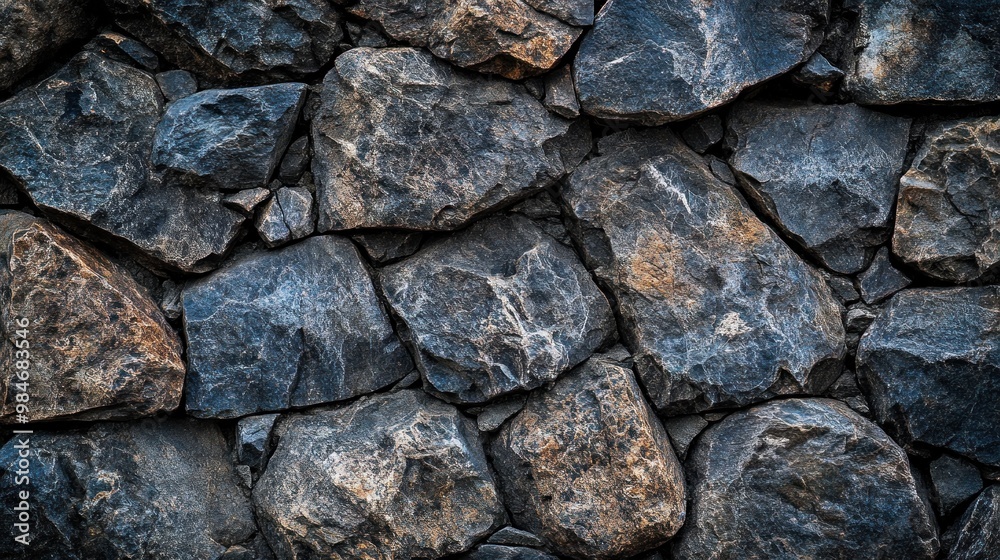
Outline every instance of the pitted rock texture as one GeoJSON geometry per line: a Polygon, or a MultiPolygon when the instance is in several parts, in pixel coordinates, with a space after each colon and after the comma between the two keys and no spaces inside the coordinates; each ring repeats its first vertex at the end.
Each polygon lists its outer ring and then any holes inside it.
{"type": "Polygon", "coordinates": [[[590,129],[552,114],[519,84],[462,73],[421,50],[356,48],[337,58],[336,67],[325,77],[320,110],[312,125],[314,151],[313,170],[318,187],[319,231],[382,227],[417,229],[454,229],[477,215],[523,197],[554,183],[579,163],[590,148],[590,129]]]}
{"type": "Polygon", "coordinates": [[[853,55],[848,57],[846,88],[858,103],[884,105],[908,102],[941,101],[959,101],[980,102],[1000,100],[1000,67],[996,63],[1000,50],[996,37],[1000,30],[1000,3],[996,0],[852,0],[844,6],[859,12],[856,32],[853,43],[853,55]]]}
{"type": "Polygon", "coordinates": [[[929,506],[920,493],[904,451],[876,426],[838,401],[823,399],[792,399],[775,401],[735,413],[708,429],[701,437],[686,465],[692,485],[689,519],[673,546],[677,560],[744,559],[848,559],[855,558],[932,560],[939,548],[936,525],[929,506]]]}
{"type": "Polygon", "coordinates": [[[435,558],[467,550],[501,526],[506,518],[475,425],[456,409],[419,391],[405,391],[366,398],[337,408],[282,418],[277,428],[278,445],[252,495],[262,527],[278,559],[327,557],[332,560],[435,558]]]}
{"type": "Polygon", "coordinates": [[[491,454],[503,488],[506,503],[517,524],[548,540],[561,554],[588,559],[624,558],[655,547],[669,539],[685,521],[684,476],[665,431],[646,401],[631,371],[596,356],[555,383],[551,389],[533,393],[524,409],[505,426],[491,444],[491,454]]]}
{"type": "Polygon", "coordinates": [[[826,283],[753,214],[733,188],[714,178],[702,159],[666,130],[619,133],[601,140],[599,156],[588,161],[573,174],[563,194],[576,237],[596,275],[611,288],[617,298],[625,340],[635,355],[636,368],[645,388],[659,411],[675,414],[744,405],[783,394],[820,393],[839,376],[845,349],[840,307],[826,283]]]}
{"type": "Polygon", "coordinates": [[[864,269],[879,246],[888,241],[899,176],[903,170],[909,139],[910,119],[890,116],[853,105],[820,105],[773,102],[750,102],[737,105],[728,121],[732,154],[730,164],[748,194],[785,234],[835,272],[852,274],[864,269]]]}
{"type": "Polygon", "coordinates": [[[110,262],[104,256],[44,220],[14,211],[0,211],[0,286],[0,315],[4,317],[3,336],[6,340],[0,348],[0,366],[7,373],[0,378],[0,423],[64,419],[87,420],[136,418],[174,410],[180,403],[185,372],[180,341],[150,297],[126,272],[110,262]],[[27,412],[18,412],[18,394],[28,394],[27,412]],[[22,360],[28,368],[14,367],[22,360]]]}
{"type": "Polygon", "coordinates": [[[614,337],[616,329],[611,307],[573,251],[557,242],[524,217],[491,218],[380,271],[386,297],[405,327],[405,336],[416,350],[417,364],[431,389],[452,402],[479,403],[513,391],[534,389],[578,364],[614,337]]]}
{"type": "MultiPolygon", "coordinates": [[[[22,439],[30,439],[30,496],[32,541],[27,547],[10,538],[0,539],[0,556],[12,559],[75,560],[141,558],[153,560],[171,560],[179,558],[223,558],[228,548],[250,541],[257,530],[250,501],[239,489],[223,436],[214,424],[189,420],[145,421],[138,423],[99,423],[83,431],[40,432],[11,440],[0,451],[0,497],[15,506],[20,500],[17,493],[26,487],[15,483],[15,469],[22,439]]],[[[15,512],[5,507],[0,515],[6,527],[13,525],[15,512]]]]}
{"type": "Polygon", "coordinates": [[[1,0],[0,5],[0,92],[6,90],[69,42],[87,38],[95,23],[93,6],[89,0],[1,0]]]}
{"type": "Polygon", "coordinates": [[[230,190],[239,190],[266,186],[274,173],[291,139],[299,112],[304,102],[306,85],[299,82],[225,90],[208,90],[191,95],[171,104],[158,124],[153,142],[152,161],[157,170],[184,182],[230,190]]]}
{"type": "Polygon", "coordinates": [[[411,2],[404,0],[333,0],[355,15],[378,21],[389,36],[417,47],[425,47],[434,54],[460,67],[496,74],[515,80],[523,79],[549,70],[567,53],[582,32],[582,27],[593,23],[593,2],[586,0],[451,0],[443,2],[411,2]]]}
{"type": "Polygon", "coordinates": [[[155,49],[173,64],[201,75],[210,83],[279,81],[317,72],[332,59],[336,46],[343,35],[338,14],[329,3],[323,0],[219,0],[208,2],[190,2],[183,0],[105,0],[117,24],[155,49]]]}
{"type": "Polygon", "coordinates": [[[976,500],[968,509],[957,525],[957,537],[947,556],[948,560],[989,560],[1000,557],[1000,486],[992,485],[981,493],[976,500]]]}
{"type": "Polygon", "coordinates": [[[163,109],[163,99],[154,78],[148,73],[86,51],[78,55],[52,77],[0,104],[0,165],[17,180],[39,208],[67,226],[138,251],[164,266],[191,272],[206,272],[220,256],[226,253],[239,236],[244,216],[222,206],[220,193],[186,188],[150,180],[149,156],[156,124],[163,109]]]}
{"type": "Polygon", "coordinates": [[[412,368],[412,361],[392,329],[386,312],[376,295],[372,281],[355,247],[347,239],[322,235],[276,251],[253,253],[189,285],[183,292],[184,328],[187,342],[189,371],[185,388],[187,412],[193,416],[227,418],[341,400],[378,390],[403,378],[412,368]]]}
{"type": "Polygon", "coordinates": [[[725,2],[632,0],[609,0],[597,15],[593,30],[584,37],[574,63],[574,74],[583,112],[599,118],[653,125],[689,117],[731,101],[744,89],[785,72],[808,59],[822,41],[829,12],[829,0],[779,0],[763,4],[747,0],[733,0],[725,2]]]}
{"type": "Polygon", "coordinates": [[[478,547],[472,552],[459,556],[457,560],[557,560],[555,557],[541,551],[529,548],[521,547],[515,547],[486,544],[478,547]]]}
{"type": "Polygon", "coordinates": [[[929,128],[909,170],[901,178],[893,247],[893,251],[905,261],[933,278],[954,282],[965,282],[976,279],[1000,263],[1000,200],[997,196],[1000,182],[1000,117],[988,117],[942,122],[929,128]]]}
{"type": "Polygon", "coordinates": [[[928,445],[948,449],[983,463],[1000,467],[1000,401],[994,397],[1000,390],[1000,340],[995,333],[1000,317],[1000,288],[991,286],[978,288],[927,289],[906,290],[895,295],[865,333],[858,348],[858,375],[877,419],[904,444],[914,446],[928,445]]]}

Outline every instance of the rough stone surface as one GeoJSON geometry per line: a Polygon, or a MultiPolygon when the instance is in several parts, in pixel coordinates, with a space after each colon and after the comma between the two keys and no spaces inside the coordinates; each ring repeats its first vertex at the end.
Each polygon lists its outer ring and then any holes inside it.
{"type": "Polygon", "coordinates": [[[934,501],[941,516],[950,517],[958,507],[981,491],[983,487],[982,478],[976,466],[963,459],[947,455],[943,455],[930,463],[930,478],[934,491],[934,501]]]}
{"type": "Polygon", "coordinates": [[[933,514],[919,491],[904,451],[876,426],[837,401],[822,399],[775,401],[732,414],[705,432],[686,464],[693,498],[687,524],[673,544],[676,559],[766,558],[771,559],[858,558],[932,560],[939,546],[933,514]]]}
{"type": "Polygon", "coordinates": [[[308,169],[310,161],[310,148],[309,139],[306,135],[297,139],[289,145],[282,159],[279,169],[278,176],[280,180],[287,184],[293,184],[297,182],[308,169]]]}
{"type": "Polygon", "coordinates": [[[189,372],[185,389],[187,412],[195,416],[227,418],[345,399],[373,391],[397,382],[412,369],[411,360],[394,333],[356,248],[349,241],[334,236],[321,236],[275,251],[254,253],[188,285],[183,293],[184,327],[188,348],[189,372]]]}
{"type": "Polygon", "coordinates": [[[236,431],[236,444],[237,458],[240,464],[245,465],[256,471],[262,471],[271,452],[270,438],[275,423],[279,416],[278,414],[266,414],[242,418],[237,422],[236,431]]]}
{"type": "Polygon", "coordinates": [[[1000,31],[1000,3],[996,0],[976,1],[972,0],[920,1],[904,0],[853,0],[844,6],[859,11],[857,32],[847,62],[846,88],[859,103],[878,105],[926,101],[994,101],[1000,99],[1000,67],[995,63],[1000,55],[1000,44],[995,40],[1000,31]]]}
{"type": "Polygon", "coordinates": [[[634,353],[637,371],[654,404],[664,413],[679,414],[748,404],[782,394],[821,393],[839,374],[845,349],[841,309],[823,279],[756,218],[732,187],[716,180],[699,156],[665,130],[620,133],[601,140],[599,157],[589,160],[572,175],[564,195],[575,235],[596,275],[616,293],[626,342],[634,353]]]}
{"type": "Polygon", "coordinates": [[[367,256],[377,263],[384,264],[409,256],[416,252],[421,246],[426,235],[419,232],[402,232],[384,231],[354,235],[352,239],[361,246],[367,256]]]}
{"type": "Polygon", "coordinates": [[[792,79],[798,83],[814,87],[824,92],[831,92],[835,86],[845,75],[843,71],[833,65],[821,54],[817,52],[800,68],[792,75],[792,79]]]}
{"type": "Polygon", "coordinates": [[[566,118],[577,118],[580,114],[580,108],[576,93],[570,65],[566,65],[546,76],[545,81],[544,105],[550,110],[566,118]]]}
{"type": "Polygon", "coordinates": [[[863,301],[868,304],[874,304],[909,286],[912,281],[909,277],[894,267],[888,258],[888,248],[882,247],[876,254],[870,267],[857,277],[863,301]]]}
{"type": "Polygon", "coordinates": [[[156,128],[153,144],[152,161],[158,171],[162,171],[182,182],[233,190],[262,187],[267,185],[291,139],[298,115],[304,102],[306,85],[299,82],[225,90],[208,90],[191,95],[171,104],[156,128]]]}
{"type": "Polygon", "coordinates": [[[504,546],[489,544],[478,546],[474,551],[459,556],[457,560],[557,560],[557,558],[541,551],[529,548],[504,546]]]}
{"type": "Polygon", "coordinates": [[[859,379],[878,420],[903,443],[918,448],[923,445],[945,448],[992,466],[1000,466],[1000,398],[1000,342],[995,327],[1000,321],[1000,287],[977,288],[929,289],[906,290],[895,295],[862,338],[858,351],[858,369],[859,379]]]}
{"type": "Polygon", "coordinates": [[[257,188],[243,190],[229,195],[222,199],[222,203],[226,206],[232,208],[249,217],[258,206],[273,194],[268,188],[259,187],[257,188]]]}
{"type": "Polygon", "coordinates": [[[593,2],[586,0],[453,0],[445,2],[417,3],[400,0],[333,0],[355,15],[378,21],[389,36],[417,47],[427,47],[432,53],[460,67],[498,74],[515,80],[542,73],[552,68],[568,51],[582,31],[581,27],[593,22],[593,2]]]}
{"type": "Polygon", "coordinates": [[[417,391],[403,391],[364,399],[334,409],[284,418],[276,428],[278,445],[253,494],[262,528],[279,559],[322,557],[330,560],[433,558],[464,551],[504,524],[505,516],[475,425],[452,407],[417,391]]]}
{"type": "Polygon", "coordinates": [[[315,213],[313,196],[307,189],[300,187],[282,187],[263,205],[257,215],[255,223],[258,232],[265,243],[270,247],[275,247],[310,235],[315,230],[315,213]]]}
{"type": "Polygon", "coordinates": [[[984,491],[968,509],[958,524],[958,532],[956,540],[947,556],[948,560],[990,560],[1000,557],[1000,486],[992,485],[984,491]]]}
{"type": "Polygon", "coordinates": [[[777,1],[764,4],[748,0],[733,0],[726,2],[631,0],[609,0],[597,16],[592,32],[583,39],[574,63],[575,79],[583,111],[595,117],[653,125],[689,117],[731,101],[745,88],[783,73],[808,59],[822,41],[829,10],[828,0],[777,1]]]}
{"type": "Polygon", "coordinates": [[[7,373],[0,378],[0,423],[19,422],[17,394],[27,393],[31,398],[23,418],[29,421],[67,419],[87,420],[135,418],[175,409],[179,405],[185,375],[180,342],[157,306],[125,271],[108,261],[105,257],[45,221],[18,212],[0,211],[0,300],[0,313],[4,317],[3,336],[9,342],[0,346],[0,367],[7,373]],[[29,369],[15,368],[17,361],[28,359],[29,369]],[[18,387],[19,382],[28,387],[27,392],[18,387]],[[24,379],[16,374],[24,370],[24,379]]]}
{"type": "Polygon", "coordinates": [[[909,170],[901,178],[893,247],[894,253],[924,273],[936,279],[958,282],[974,280],[1000,263],[1000,200],[997,196],[1000,168],[1000,117],[943,122],[929,128],[909,170]]]}
{"type": "Polygon", "coordinates": [[[487,539],[487,543],[491,544],[524,547],[534,547],[539,548],[544,546],[544,542],[531,532],[526,531],[509,526],[501,529],[492,535],[487,539]]]}
{"type": "Polygon", "coordinates": [[[206,272],[230,247],[239,236],[244,217],[220,204],[221,194],[149,180],[150,165],[148,159],[154,128],[162,112],[163,100],[155,80],[148,73],[86,51],[75,57],[52,77],[0,104],[0,164],[21,184],[39,208],[70,227],[123,244],[126,248],[135,249],[164,266],[172,266],[188,272],[206,272]]]}
{"type": "Polygon", "coordinates": [[[574,253],[522,217],[502,217],[485,220],[422,251],[407,260],[381,269],[381,278],[386,297],[405,328],[401,334],[415,348],[418,366],[431,388],[448,400],[464,403],[481,403],[510,392],[536,388],[581,362],[615,335],[615,325],[611,307],[574,253]]]}
{"type": "Polygon", "coordinates": [[[712,114],[697,119],[683,130],[682,137],[687,144],[693,149],[699,153],[704,153],[709,149],[722,141],[724,134],[722,119],[718,115],[712,114]]]}
{"type": "Polygon", "coordinates": [[[685,521],[684,475],[669,442],[668,436],[645,400],[630,370],[595,357],[556,382],[551,389],[533,393],[524,409],[503,427],[491,445],[493,464],[501,480],[506,503],[517,524],[548,540],[559,553],[575,557],[596,559],[625,557],[656,547],[671,537],[685,521]]]}
{"type": "MultiPolygon", "coordinates": [[[[0,555],[7,559],[84,560],[103,558],[139,558],[158,560],[185,558],[222,558],[228,547],[250,541],[256,531],[251,503],[239,489],[222,434],[214,424],[186,420],[146,421],[139,423],[98,423],[85,431],[39,432],[26,437],[30,439],[30,502],[32,541],[27,547],[9,538],[0,539],[0,555]]],[[[16,437],[0,450],[0,496],[14,507],[19,501],[17,494],[26,487],[14,483],[19,441],[16,437]]],[[[12,527],[15,512],[5,507],[0,515],[5,527],[12,527]]]]}
{"type": "Polygon", "coordinates": [[[663,424],[668,433],[676,451],[682,458],[686,456],[689,448],[694,439],[709,425],[709,422],[699,415],[687,415],[683,416],[670,418],[664,420],[663,424]]]}
{"type": "Polygon", "coordinates": [[[454,229],[476,215],[523,197],[555,182],[578,163],[590,149],[589,128],[550,113],[519,84],[464,74],[416,49],[375,49],[357,48],[337,58],[336,67],[325,78],[320,111],[312,125],[314,154],[313,171],[318,186],[319,231],[384,227],[416,229],[454,229]]]}
{"type": "Polygon", "coordinates": [[[89,1],[73,0],[1,0],[0,5],[0,93],[9,88],[69,42],[86,38],[94,27],[93,9],[89,1]]]}
{"type": "Polygon", "coordinates": [[[107,31],[100,34],[83,47],[87,50],[97,52],[106,57],[154,72],[159,69],[160,63],[157,54],[140,42],[125,35],[111,31],[107,31]]]}
{"type": "Polygon", "coordinates": [[[729,161],[741,183],[757,204],[788,236],[835,272],[852,274],[864,269],[879,246],[888,240],[898,178],[903,169],[908,145],[910,120],[886,115],[853,105],[818,105],[769,102],[751,102],[738,105],[729,118],[730,143],[734,151],[729,161]]]}
{"type": "Polygon", "coordinates": [[[163,95],[167,101],[174,101],[193,94],[198,91],[198,86],[197,79],[189,72],[182,70],[171,70],[156,74],[155,78],[163,95]]]}
{"type": "Polygon", "coordinates": [[[491,432],[498,429],[511,417],[522,409],[527,399],[526,395],[513,395],[507,398],[500,399],[483,408],[477,415],[477,425],[481,432],[491,432]]]}
{"type": "Polygon", "coordinates": [[[117,24],[162,54],[167,60],[183,69],[190,70],[215,83],[231,81],[245,82],[278,81],[319,71],[331,58],[342,35],[339,17],[331,5],[323,0],[296,0],[276,2],[268,0],[222,0],[210,2],[189,2],[185,0],[106,0],[117,24]]]}

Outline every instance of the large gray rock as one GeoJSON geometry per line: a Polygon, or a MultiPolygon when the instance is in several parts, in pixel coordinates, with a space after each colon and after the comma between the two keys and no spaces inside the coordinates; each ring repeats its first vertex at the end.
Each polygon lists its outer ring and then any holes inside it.
{"type": "Polygon", "coordinates": [[[583,39],[574,63],[574,73],[583,111],[595,117],[653,125],[689,117],[729,102],[746,88],[785,72],[808,59],[822,41],[829,10],[829,0],[780,0],[764,3],[748,0],[731,0],[726,2],[633,0],[609,0],[597,16],[592,32],[583,39]]]}
{"type": "Polygon", "coordinates": [[[1000,173],[996,146],[1000,141],[1000,117],[939,122],[926,131],[923,143],[909,169],[901,179],[893,247],[893,251],[905,261],[933,278],[954,282],[964,282],[976,279],[1000,263],[1000,198],[996,197],[1000,173]]]}
{"type": "Polygon", "coordinates": [[[511,391],[535,389],[588,358],[596,349],[614,337],[616,328],[611,307],[571,249],[562,245],[525,218],[516,216],[489,219],[421,251],[417,255],[382,269],[381,276],[386,297],[405,327],[404,335],[416,350],[417,364],[430,387],[449,400],[466,403],[481,403],[511,391]]]}
{"type": "Polygon", "coordinates": [[[666,433],[645,399],[631,371],[596,356],[558,381],[550,389],[532,394],[524,410],[503,427],[491,445],[491,456],[502,483],[506,503],[517,524],[550,541],[556,551],[575,558],[600,559],[624,558],[655,547],[669,539],[685,521],[684,476],[666,433]]]}
{"type": "Polygon", "coordinates": [[[339,4],[344,4],[349,13],[379,22],[386,33],[395,39],[419,47],[427,47],[432,53],[460,67],[499,74],[511,79],[521,79],[548,71],[565,55],[582,32],[582,27],[593,23],[593,0],[452,0],[441,2],[411,2],[404,0],[333,0],[339,4]]]}
{"type": "Polygon", "coordinates": [[[228,81],[249,82],[278,81],[298,77],[318,71],[330,61],[343,34],[340,25],[340,17],[326,0],[217,0],[209,2],[191,2],[184,0],[105,0],[117,24],[155,49],[174,65],[193,71],[215,84],[228,81]]]}
{"type": "Polygon", "coordinates": [[[948,560],[993,560],[1000,557],[1000,486],[992,485],[980,494],[976,501],[971,505],[957,525],[957,537],[948,554],[948,560]]]}
{"type": "Polygon", "coordinates": [[[704,432],[685,466],[692,483],[690,517],[673,545],[677,560],[746,559],[848,559],[852,558],[930,560],[936,557],[939,545],[934,517],[915,480],[904,451],[879,428],[838,401],[823,399],[795,399],[775,401],[733,414],[704,432]]]}
{"type": "Polygon", "coordinates": [[[188,188],[151,179],[149,157],[155,127],[163,108],[163,99],[154,78],[149,73],[86,51],[78,55],[51,78],[25,90],[0,105],[0,165],[17,180],[40,209],[67,226],[138,251],[158,265],[193,272],[207,272],[238,238],[244,216],[221,205],[221,193],[188,188]]]}
{"type": "Polygon", "coordinates": [[[1000,288],[992,286],[977,288],[930,289],[906,290],[896,294],[868,329],[860,343],[857,358],[859,379],[878,420],[904,443],[919,451],[922,446],[942,447],[992,466],[1000,466],[1000,398],[1000,341],[995,326],[1000,320],[1000,288]]]}
{"type": "Polygon", "coordinates": [[[333,560],[435,558],[467,550],[504,524],[505,515],[474,423],[452,407],[420,392],[410,390],[367,398],[336,408],[283,418],[275,429],[278,443],[264,474],[252,493],[263,531],[279,559],[326,558],[333,560]]]}
{"type": "Polygon", "coordinates": [[[263,187],[267,185],[290,141],[300,110],[305,99],[305,83],[287,83],[246,88],[202,91],[170,104],[157,127],[153,142],[152,161],[156,169],[183,182],[224,189],[237,190],[263,187]]]}
{"type": "Polygon", "coordinates": [[[21,78],[45,62],[62,47],[72,41],[86,38],[93,28],[95,21],[93,9],[89,0],[0,0],[0,92],[11,87],[21,78]]]}
{"type": "Polygon", "coordinates": [[[563,192],[574,233],[597,277],[609,285],[617,297],[625,340],[635,355],[637,371],[652,400],[661,411],[673,414],[744,405],[783,394],[819,393],[838,377],[845,349],[840,307],[821,276],[807,265],[752,213],[733,188],[714,177],[702,159],[666,130],[621,133],[602,139],[599,148],[601,156],[591,159],[574,173],[563,192]]]}
{"type": "Polygon", "coordinates": [[[996,37],[1000,32],[1000,2],[995,0],[852,0],[844,6],[859,13],[856,34],[847,61],[846,88],[857,102],[867,104],[894,104],[904,102],[939,101],[994,101],[1000,99],[1000,67],[996,63],[1000,50],[996,37]]]}
{"type": "Polygon", "coordinates": [[[590,149],[589,128],[549,113],[521,84],[465,74],[417,49],[382,49],[356,48],[337,58],[336,66],[325,78],[321,109],[312,123],[314,153],[313,171],[318,186],[319,231],[388,227],[415,229],[454,229],[474,216],[527,195],[555,182],[578,163],[590,149]]]}
{"type": "Polygon", "coordinates": [[[899,175],[902,171],[907,153],[910,123],[909,119],[890,116],[852,105],[822,105],[765,101],[742,103],[732,111],[728,123],[730,136],[727,140],[733,149],[730,164],[740,182],[759,207],[797,244],[814,255],[831,270],[846,274],[858,273],[869,263],[877,248],[888,240],[899,175]]]}
{"type": "Polygon", "coordinates": [[[219,559],[227,550],[249,542],[257,530],[249,499],[239,490],[224,438],[215,424],[187,420],[145,421],[138,423],[101,423],[84,431],[42,432],[13,438],[0,451],[0,496],[9,506],[0,511],[0,518],[9,531],[0,542],[0,556],[11,559],[52,560],[76,560],[132,558],[171,560],[180,558],[219,559]],[[28,490],[31,542],[27,547],[12,539],[19,532],[12,528],[17,512],[10,509],[21,502],[18,492],[28,490]],[[16,484],[15,477],[22,442],[27,439],[30,486],[16,484]]]}
{"type": "Polygon", "coordinates": [[[351,398],[388,386],[406,375],[412,368],[412,361],[393,331],[357,249],[347,239],[322,235],[276,251],[253,253],[187,286],[183,292],[184,330],[187,339],[189,371],[185,389],[187,412],[195,416],[228,418],[351,398]]]}

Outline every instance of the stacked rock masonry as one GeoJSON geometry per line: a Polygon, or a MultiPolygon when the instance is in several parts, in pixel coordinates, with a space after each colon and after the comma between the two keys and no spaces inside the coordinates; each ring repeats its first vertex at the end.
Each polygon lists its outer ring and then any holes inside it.
{"type": "Polygon", "coordinates": [[[0,560],[999,560],[1000,548],[1000,0],[0,0],[0,560]]]}

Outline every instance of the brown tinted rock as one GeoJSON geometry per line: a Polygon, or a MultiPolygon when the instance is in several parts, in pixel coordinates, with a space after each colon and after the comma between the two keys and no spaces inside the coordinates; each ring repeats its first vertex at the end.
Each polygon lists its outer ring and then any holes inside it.
{"type": "Polygon", "coordinates": [[[501,526],[505,517],[474,423],[452,406],[436,400],[416,389],[365,398],[342,407],[282,418],[275,429],[278,443],[264,474],[254,488],[254,502],[265,534],[279,559],[322,558],[333,560],[435,558],[467,550],[501,526]]]}
{"type": "Polygon", "coordinates": [[[556,382],[551,389],[532,394],[524,410],[502,428],[491,447],[491,455],[501,480],[507,505],[517,524],[550,541],[560,553],[580,558],[621,558],[653,548],[670,538],[685,521],[685,496],[683,474],[663,428],[645,401],[631,371],[595,357],[556,382]]]}
{"type": "Polygon", "coordinates": [[[37,66],[43,63],[61,47],[71,41],[85,38],[90,32],[94,24],[93,8],[87,0],[0,0],[0,91],[8,89],[37,66]]]}
{"type": "Polygon", "coordinates": [[[175,409],[180,403],[184,374],[180,342],[153,301],[127,273],[96,252],[44,221],[19,212],[4,212],[0,214],[0,260],[4,265],[0,270],[0,308],[5,319],[3,336],[14,344],[4,344],[0,350],[0,363],[6,373],[0,380],[4,397],[0,423],[18,422],[15,367],[18,357],[14,346],[19,339],[30,341],[27,420],[84,419],[88,420],[133,418],[175,409]],[[19,318],[29,319],[26,338],[17,335],[19,318]]]}

